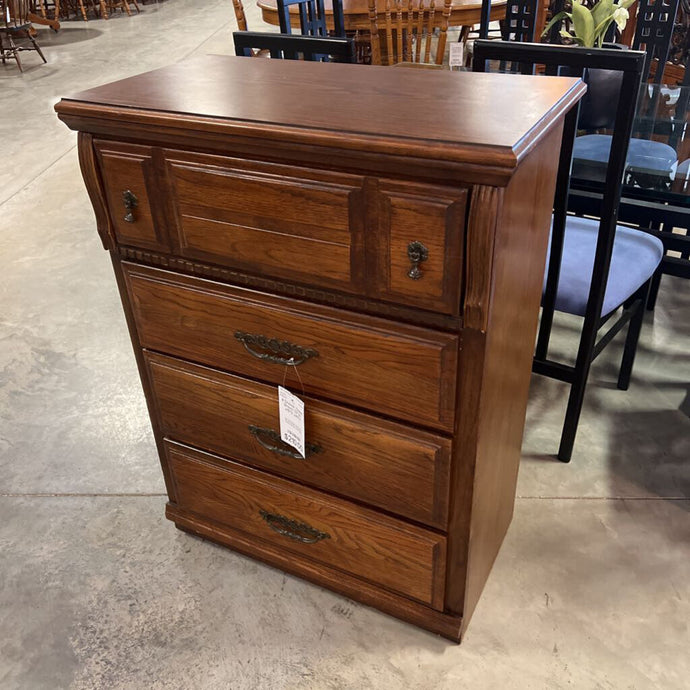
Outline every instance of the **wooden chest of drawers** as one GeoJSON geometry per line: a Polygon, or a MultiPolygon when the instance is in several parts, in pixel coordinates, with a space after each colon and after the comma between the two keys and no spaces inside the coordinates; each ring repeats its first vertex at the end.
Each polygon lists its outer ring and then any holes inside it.
{"type": "Polygon", "coordinates": [[[465,630],[511,518],[563,117],[582,95],[583,85],[574,79],[447,73],[208,56],[63,99],[56,107],[60,118],[79,133],[79,156],[103,244],[111,253],[149,409],[169,497],[167,515],[178,527],[231,547],[458,641],[465,630]],[[279,439],[277,387],[283,383],[305,400],[306,458],[279,439]]]}

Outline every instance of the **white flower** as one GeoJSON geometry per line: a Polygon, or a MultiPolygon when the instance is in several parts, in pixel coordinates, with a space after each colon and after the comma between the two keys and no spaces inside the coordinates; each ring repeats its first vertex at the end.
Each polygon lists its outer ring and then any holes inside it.
{"type": "Polygon", "coordinates": [[[627,9],[623,7],[618,6],[612,14],[612,18],[615,22],[619,30],[621,31],[625,28],[627,21],[629,17],[629,13],[627,9]]]}

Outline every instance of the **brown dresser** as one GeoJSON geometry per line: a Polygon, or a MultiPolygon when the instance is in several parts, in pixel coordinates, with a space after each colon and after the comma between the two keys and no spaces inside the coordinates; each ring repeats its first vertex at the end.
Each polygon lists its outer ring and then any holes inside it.
{"type": "Polygon", "coordinates": [[[169,497],[166,514],[176,525],[458,641],[465,629],[511,519],[563,117],[585,91],[580,80],[425,71],[214,56],[187,62],[78,94],[55,106],[60,118],[79,134],[79,157],[103,244],[110,251],[145,391],[169,497]],[[306,458],[279,439],[277,386],[283,384],[305,401],[306,458]]]}

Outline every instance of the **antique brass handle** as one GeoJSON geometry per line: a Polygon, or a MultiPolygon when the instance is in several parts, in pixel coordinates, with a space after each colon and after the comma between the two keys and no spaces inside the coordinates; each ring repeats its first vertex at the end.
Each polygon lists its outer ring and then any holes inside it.
{"type": "Polygon", "coordinates": [[[414,280],[421,279],[423,275],[418,265],[428,259],[428,250],[423,244],[417,241],[413,241],[408,244],[407,253],[408,257],[412,264],[407,276],[414,280]]]}
{"type": "Polygon", "coordinates": [[[262,509],[258,512],[272,530],[293,540],[309,544],[330,538],[330,535],[306,524],[297,521],[278,514],[270,513],[262,509]]]}
{"type": "Polygon", "coordinates": [[[297,366],[303,363],[310,358],[318,356],[318,352],[313,349],[307,348],[274,338],[237,331],[233,336],[242,343],[247,351],[256,358],[274,363],[297,366]]]}
{"type": "Polygon", "coordinates": [[[125,208],[127,212],[124,217],[124,221],[129,223],[133,223],[135,221],[133,212],[138,204],[137,198],[131,190],[125,190],[122,195],[123,203],[125,208]]]}
{"type": "Polygon", "coordinates": [[[249,425],[248,428],[251,433],[262,446],[273,453],[301,460],[311,456],[322,451],[321,445],[308,442],[305,443],[305,458],[304,458],[294,449],[283,441],[278,433],[271,429],[263,428],[253,425],[249,425]]]}

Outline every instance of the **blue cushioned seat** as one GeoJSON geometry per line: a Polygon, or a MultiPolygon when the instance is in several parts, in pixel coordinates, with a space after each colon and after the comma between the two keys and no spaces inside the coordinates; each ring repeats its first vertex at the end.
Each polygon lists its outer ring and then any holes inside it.
{"type": "MultiPolygon", "coordinates": [[[[656,175],[673,178],[678,161],[676,151],[670,146],[661,142],[635,138],[630,139],[625,168],[652,175],[656,175]]],[[[612,137],[609,135],[592,134],[575,137],[573,153],[573,175],[577,177],[582,165],[588,163],[594,163],[601,166],[602,173],[596,176],[603,180],[605,176],[605,167],[609,159],[612,137]]],[[[586,173],[580,173],[584,177],[591,177],[586,173]]]]}
{"type": "MultiPolygon", "coordinates": [[[[645,232],[617,225],[616,235],[602,311],[602,317],[616,309],[650,278],[661,261],[664,251],[662,242],[657,238],[645,232]]],[[[577,315],[584,316],[590,289],[599,224],[598,220],[568,216],[567,220],[559,281],[555,305],[556,310],[577,315]]],[[[544,276],[544,290],[547,283],[544,276]]]]}

